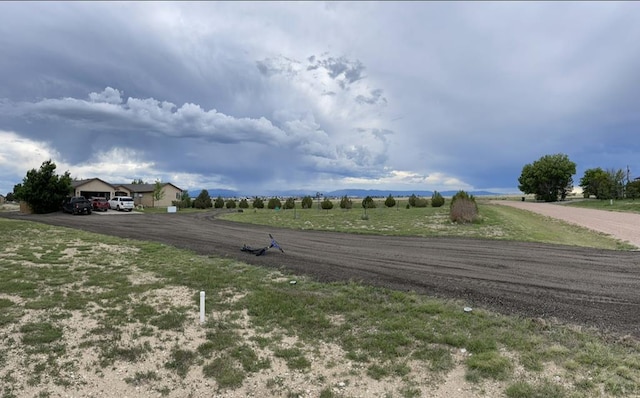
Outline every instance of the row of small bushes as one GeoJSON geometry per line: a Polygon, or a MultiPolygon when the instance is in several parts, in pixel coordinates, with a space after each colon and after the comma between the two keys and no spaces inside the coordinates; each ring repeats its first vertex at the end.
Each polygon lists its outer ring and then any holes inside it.
{"type": "MultiPolygon", "coordinates": [[[[475,197],[461,190],[452,197],[450,205],[450,218],[452,222],[461,223],[472,223],[478,219],[478,209],[475,197]]],[[[219,195],[214,202],[204,189],[199,196],[192,202],[188,197],[180,201],[176,201],[172,204],[180,208],[191,207],[206,209],[211,207],[233,209],[237,207],[244,209],[250,208],[248,200],[244,198],[237,203],[234,199],[225,200],[219,195]]],[[[270,209],[295,209],[295,201],[292,197],[285,200],[284,205],[279,198],[273,197],[268,200],[266,207],[270,209]]],[[[426,198],[422,198],[413,194],[409,197],[407,208],[414,207],[420,208],[427,207],[429,202],[426,198]]],[[[442,207],[445,203],[445,198],[435,190],[431,198],[431,207],[442,207]]],[[[352,200],[345,195],[341,198],[339,206],[343,209],[350,209],[354,206],[352,200]]],[[[376,203],[370,195],[362,200],[362,207],[365,209],[376,208],[376,203]]],[[[251,204],[252,208],[263,209],[265,205],[263,198],[255,197],[251,204]]],[[[310,208],[314,205],[311,196],[305,196],[302,200],[302,209],[310,208]]],[[[334,205],[330,199],[326,198],[318,205],[325,210],[333,209],[334,205]]],[[[386,207],[394,207],[398,202],[389,194],[384,203],[386,207]]]]}

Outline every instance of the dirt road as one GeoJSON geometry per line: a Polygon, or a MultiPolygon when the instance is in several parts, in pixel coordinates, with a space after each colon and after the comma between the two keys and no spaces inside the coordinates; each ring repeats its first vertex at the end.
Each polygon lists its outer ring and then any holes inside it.
{"type": "Polygon", "coordinates": [[[631,335],[640,338],[640,253],[601,250],[531,243],[449,238],[418,238],[375,236],[313,231],[297,231],[229,222],[215,218],[214,213],[168,214],[138,215],[134,214],[75,216],[59,213],[44,215],[23,215],[13,212],[0,215],[128,238],[156,241],[204,254],[236,259],[255,265],[285,269],[294,273],[310,275],[321,281],[341,281],[352,280],[399,290],[412,291],[440,297],[461,299],[464,305],[489,308],[505,314],[516,314],[528,317],[554,318],[564,322],[598,328],[604,331],[631,335]],[[268,233],[273,233],[287,253],[272,252],[258,257],[239,251],[243,243],[256,246],[269,244],[268,233]]]}

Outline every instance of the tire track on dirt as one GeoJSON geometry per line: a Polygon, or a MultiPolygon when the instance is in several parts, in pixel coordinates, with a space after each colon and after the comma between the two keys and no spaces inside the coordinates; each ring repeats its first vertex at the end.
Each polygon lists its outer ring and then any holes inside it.
{"type": "Polygon", "coordinates": [[[105,216],[71,216],[59,213],[44,215],[0,215],[128,238],[161,242],[201,254],[236,260],[259,266],[275,268],[298,274],[305,274],[323,282],[356,281],[392,289],[463,300],[465,305],[489,308],[505,314],[536,318],[555,318],[564,322],[597,328],[601,330],[640,337],[640,257],[637,252],[615,251],[526,242],[498,241],[477,239],[405,237],[362,235],[320,231],[303,231],[237,223],[216,219],[213,212],[202,213],[105,216]],[[258,246],[269,244],[268,233],[273,233],[287,253],[271,252],[259,257],[239,251],[243,244],[258,246]]]}

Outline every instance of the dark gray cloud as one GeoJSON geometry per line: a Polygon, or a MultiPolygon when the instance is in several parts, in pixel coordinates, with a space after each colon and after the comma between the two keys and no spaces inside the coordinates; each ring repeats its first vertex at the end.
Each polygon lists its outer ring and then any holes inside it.
{"type": "Polygon", "coordinates": [[[640,17],[634,3],[586,2],[463,3],[459,2],[377,3],[180,3],[0,2],[0,138],[0,192],[5,191],[49,155],[77,174],[104,173],[103,178],[135,176],[177,181],[178,185],[266,189],[273,185],[324,190],[348,186],[400,189],[515,188],[522,166],[548,153],[566,153],[578,164],[579,173],[588,167],[625,168],[640,176],[640,141],[634,140],[639,124],[640,17]],[[108,167],[114,160],[127,165],[126,173],[108,167]]]}

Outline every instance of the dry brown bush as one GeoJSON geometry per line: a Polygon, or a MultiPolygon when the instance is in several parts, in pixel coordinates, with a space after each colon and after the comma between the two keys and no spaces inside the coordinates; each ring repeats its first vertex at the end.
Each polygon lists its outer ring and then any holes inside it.
{"type": "Polygon", "coordinates": [[[469,198],[459,198],[451,203],[450,212],[450,218],[452,222],[461,223],[471,223],[475,221],[478,217],[478,209],[476,204],[474,200],[469,198]]]}

